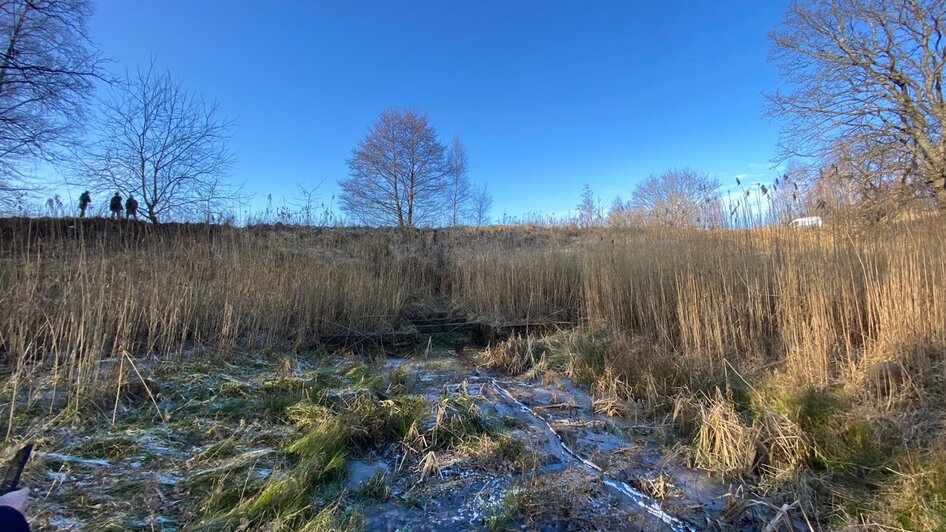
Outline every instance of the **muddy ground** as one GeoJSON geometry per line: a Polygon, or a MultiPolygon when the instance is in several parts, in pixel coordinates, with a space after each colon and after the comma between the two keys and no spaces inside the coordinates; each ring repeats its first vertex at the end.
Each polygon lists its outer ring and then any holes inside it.
{"type": "Polygon", "coordinates": [[[309,519],[311,529],[336,527],[375,530],[674,530],[791,528],[760,498],[685,465],[682,453],[669,452],[648,422],[593,413],[590,396],[568,379],[552,374],[513,377],[483,368],[478,350],[430,342],[390,356],[316,352],[292,357],[241,355],[223,360],[201,357],[157,363],[139,362],[143,375],[161,388],[153,403],[149,394],[99,394],[80,415],[39,425],[50,404],[38,400],[21,419],[20,434],[31,434],[37,449],[24,477],[36,499],[27,514],[35,530],[293,529],[309,519]],[[252,507],[264,492],[290,470],[288,451],[301,432],[299,405],[343,405],[367,393],[377,406],[420,404],[420,421],[390,437],[348,449],[341,474],[329,477],[313,493],[308,510],[291,515],[235,513],[230,509],[252,507]],[[450,415],[464,420],[448,442],[438,429],[450,415]],[[268,524],[266,515],[280,515],[268,524]]]}

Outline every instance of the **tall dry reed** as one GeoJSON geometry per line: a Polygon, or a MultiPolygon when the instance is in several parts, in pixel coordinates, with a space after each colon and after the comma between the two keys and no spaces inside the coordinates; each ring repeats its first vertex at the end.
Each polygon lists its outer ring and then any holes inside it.
{"type": "Polygon", "coordinates": [[[15,378],[7,381],[8,394],[32,384],[23,368],[55,375],[67,389],[98,380],[97,362],[123,352],[162,356],[197,347],[223,353],[237,346],[263,348],[308,346],[325,335],[370,333],[400,325],[407,312],[435,299],[447,299],[473,316],[499,322],[543,321],[603,325],[621,335],[637,337],[653,346],[648,366],[665,365],[678,374],[672,385],[708,390],[733,376],[776,371],[793,381],[816,385],[856,381],[871,364],[893,360],[909,372],[911,384],[932,384],[930,373],[942,368],[946,331],[946,231],[939,216],[879,227],[769,228],[728,230],[603,229],[580,232],[555,229],[404,231],[353,229],[334,230],[203,227],[154,228],[98,221],[73,222],[37,221],[5,226],[0,245],[0,345],[15,378]]]}
{"type": "MultiPolygon", "coordinates": [[[[76,223],[70,232],[54,221],[58,236],[6,238],[0,260],[0,347],[10,373],[5,388],[6,397],[18,397],[31,387],[53,384],[76,409],[101,376],[100,361],[128,352],[140,356],[161,356],[193,350],[224,353],[238,346],[245,348],[296,348],[311,344],[326,335],[367,334],[398,326],[409,297],[429,293],[434,276],[430,260],[406,244],[393,251],[381,235],[352,239],[345,232],[307,240],[305,232],[259,232],[221,228],[153,228],[95,220],[76,223]]],[[[16,229],[31,232],[31,221],[16,229]]]]}
{"type": "Polygon", "coordinates": [[[494,249],[482,255],[472,250],[454,254],[448,264],[451,296],[465,307],[488,316],[547,319],[562,315],[584,322],[605,323],[618,332],[646,337],[668,355],[668,363],[682,365],[695,381],[716,382],[732,365],[741,370],[774,367],[806,383],[826,384],[856,374],[867,363],[913,356],[905,365],[919,370],[918,364],[930,365],[928,354],[946,347],[946,301],[946,230],[937,217],[892,227],[849,229],[654,230],[650,229],[603,230],[556,249],[494,249]],[[918,350],[927,354],[918,361],[914,355],[918,350]]]}

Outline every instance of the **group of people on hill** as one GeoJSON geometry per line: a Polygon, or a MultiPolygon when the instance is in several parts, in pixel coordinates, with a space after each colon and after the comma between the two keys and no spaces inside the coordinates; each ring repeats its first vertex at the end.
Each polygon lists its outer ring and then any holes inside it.
{"type": "MultiPolygon", "coordinates": [[[[124,208],[122,202],[122,198],[119,192],[116,192],[114,196],[110,199],[109,207],[112,219],[120,219],[124,211],[125,218],[138,220],[137,212],[138,210],[138,203],[131,194],[124,202],[124,208]]],[[[80,211],[80,218],[84,218],[87,210],[92,201],[89,191],[84,191],[79,198],[78,206],[80,211]]]]}

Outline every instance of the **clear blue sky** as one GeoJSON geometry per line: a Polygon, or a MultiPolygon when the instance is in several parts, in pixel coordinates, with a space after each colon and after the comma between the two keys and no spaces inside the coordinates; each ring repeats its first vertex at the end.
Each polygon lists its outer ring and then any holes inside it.
{"type": "Polygon", "coordinates": [[[427,113],[445,142],[458,133],[469,150],[471,180],[487,183],[495,198],[493,217],[536,211],[559,213],[573,209],[586,182],[606,204],[618,193],[627,198],[636,181],[653,172],[685,165],[714,174],[726,185],[738,174],[769,182],[776,174],[770,167],[778,126],[764,117],[764,93],[777,87],[774,68],[767,63],[768,37],[788,3],[778,0],[572,2],[568,1],[279,1],[153,1],[99,0],[90,30],[117,70],[147,63],[152,55],[185,86],[219,102],[224,115],[236,119],[232,142],[239,159],[231,176],[255,196],[253,208],[261,208],[267,197],[292,199],[298,183],[324,182],[321,193],[325,202],[337,191],[336,181],[347,174],[345,159],[384,108],[408,106],[427,113]]]}

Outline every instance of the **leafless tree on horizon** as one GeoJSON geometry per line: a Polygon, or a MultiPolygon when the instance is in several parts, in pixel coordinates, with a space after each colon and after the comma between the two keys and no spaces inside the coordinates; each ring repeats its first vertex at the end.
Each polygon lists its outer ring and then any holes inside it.
{"type": "Polygon", "coordinates": [[[298,196],[296,196],[296,200],[289,203],[294,207],[300,211],[302,225],[312,226],[316,219],[313,212],[316,208],[319,197],[317,193],[324,181],[321,181],[314,185],[309,185],[297,184],[298,192],[298,196]]]}
{"type": "Polygon", "coordinates": [[[357,146],[348,160],[350,176],[339,181],[341,191],[339,199],[342,210],[355,219],[367,225],[410,227],[433,224],[442,220],[447,204],[450,169],[444,145],[438,140],[436,132],[426,115],[410,110],[389,109],[381,113],[367,135],[357,146]]]}
{"type": "Polygon", "coordinates": [[[471,208],[472,192],[468,176],[468,157],[459,135],[453,137],[447,156],[448,172],[448,179],[447,188],[449,208],[449,225],[456,226],[469,216],[471,208]]]}
{"type": "Polygon", "coordinates": [[[599,208],[589,184],[585,184],[582,191],[581,197],[581,201],[577,206],[577,225],[584,228],[599,226],[603,221],[600,208],[599,208]]]}
{"type": "Polygon", "coordinates": [[[101,188],[136,195],[147,218],[155,224],[168,217],[208,217],[215,205],[235,199],[239,192],[223,180],[236,158],[227,146],[232,121],[218,117],[219,105],[215,102],[208,104],[198,95],[189,92],[173,79],[168,71],[158,71],[153,60],[146,69],[138,68],[134,75],[128,74],[118,90],[104,103],[99,128],[99,139],[86,166],[101,188]]]}
{"type": "Polygon", "coordinates": [[[493,197],[489,192],[485,183],[480,187],[473,188],[471,201],[472,207],[472,215],[473,221],[478,227],[490,224],[490,216],[489,214],[493,204],[493,197]]]}
{"type": "Polygon", "coordinates": [[[720,186],[719,181],[708,174],[685,168],[666,171],[659,174],[653,174],[636,185],[633,191],[631,200],[627,204],[632,211],[637,211],[638,217],[646,223],[671,227],[688,227],[697,226],[702,223],[708,208],[714,211],[719,210],[712,204],[720,186]]]}
{"type": "Polygon", "coordinates": [[[628,203],[624,201],[620,195],[616,195],[609,208],[605,218],[605,223],[611,227],[629,227],[641,224],[636,224],[631,215],[632,211],[628,203]]]}

